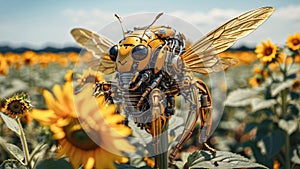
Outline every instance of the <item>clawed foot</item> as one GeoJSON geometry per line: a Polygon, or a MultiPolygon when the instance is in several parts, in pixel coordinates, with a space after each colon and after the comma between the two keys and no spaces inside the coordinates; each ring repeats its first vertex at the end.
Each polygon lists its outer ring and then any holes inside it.
{"type": "Polygon", "coordinates": [[[208,150],[209,151],[213,154],[216,154],[216,150],[208,145],[205,141],[203,144],[204,149],[208,150]]]}

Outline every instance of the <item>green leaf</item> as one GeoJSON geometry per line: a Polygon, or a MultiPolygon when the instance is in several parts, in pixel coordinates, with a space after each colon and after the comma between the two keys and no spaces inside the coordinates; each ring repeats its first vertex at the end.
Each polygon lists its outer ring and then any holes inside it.
{"type": "Polygon", "coordinates": [[[67,161],[65,160],[67,159],[61,158],[57,160],[53,159],[51,159],[43,160],[37,163],[39,164],[36,165],[36,169],[57,169],[61,168],[66,169],[73,169],[72,165],[67,161]]]}
{"type": "Polygon", "coordinates": [[[275,103],[276,105],[276,100],[273,99],[267,100],[259,98],[254,98],[251,103],[252,109],[252,111],[255,111],[253,112],[267,108],[269,108],[273,106],[275,103]]]}
{"type": "Polygon", "coordinates": [[[221,151],[217,151],[215,155],[211,154],[209,151],[205,151],[201,150],[202,151],[197,151],[190,155],[188,159],[188,166],[191,168],[267,168],[266,166],[256,163],[238,154],[233,153],[231,152],[221,151]]]}
{"type": "Polygon", "coordinates": [[[250,132],[251,130],[259,126],[260,123],[256,122],[251,122],[247,123],[245,128],[244,131],[246,133],[250,132]]]}
{"type": "Polygon", "coordinates": [[[282,82],[278,85],[277,85],[271,89],[271,94],[273,97],[280,93],[281,91],[292,86],[294,83],[294,79],[291,79],[287,80],[283,82],[282,82]]]}
{"type": "Polygon", "coordinates": [[[16,120],[2,113],[0,113],[1,116],[3,120],[9,129],[16,133],[16,134],[20,135],[20,129],[17,122],[16,121],[16,120]]]}
{"type": "Polygon", "coordinates": [[[151,169],[151,167],[147,166],[145,166],[137,168],[133,166],[126,164],[115,164],[117,169],[151,169]]]}
{"type": "Polygon", "coordinates": [[[266,136],[262,139],[263,145],[265,148],[265,153],[267,157],[267,159],[270,159],[280,152],[281,148],[284,146],[285,142],[285,133],[282,131],[278,129],[278,130],[273,131],[271,134],[266,136]]]}
{"type": "Polygon", "coordinates": [[[182,161],[175,161],[175,166],[180,169],[184,168],[185,163],[182,161]]]}
{"type": "Polygon", "coordinates": [[[225,102],[225,105],[230,106],[237,107],[241,106],[245,106],[250,105],[254,97],[258,95],[259,91],[260,90],[248,89],[237,89],[229,94],[225,102]]]}
{"type": "Polygon", "coordinates": [[[38,144],[32,152],[30,156],[29,162],[30,161],[31,162],[38,153],[42,151],[41,150],[47,147],[49,145],[45,144],[39,144],[39,146],[38,144]]]}
{"type": "Polygon", "coordinates": [[[20,148],[13,144],[9,143],[7,143],[1,136],[0,138],[0,145],[8,152],[13,156],[19,161],[22,162],[24,158],[24,154],[22,150],[20,148]]]}
{"type": "Polygon", "coordinates": [[[296,147],[292,152],[293,153],[292,156],[291,161],[297,164],[300,164],[300,146],[296,147]]]}
{"type": "Polygon", "coordinates": [[[182,151],[181,157],[181,161],[177,161],[177,160],[173,162],[175,162],[175,166],[180,169],[184,168],[184,164],[185,165],[188,158],[190,154],[191,153],[183,152],[182,151]]]}
{"type": "Polygon", "coordinates": [[[7,160],[3,161],[4,162],[0,165],[0,169],[27,169],[26,167],[21,164],[21,163],[16,160],[12,159],[7,160]]]}
{"type": "Polygon", "coordinates": [[[298,124],[297,120],[289,120],[287,121],[283,119],[280,119],[278,123],[279,127],[285,131],[290,135],[298,129],[298,124]]]}

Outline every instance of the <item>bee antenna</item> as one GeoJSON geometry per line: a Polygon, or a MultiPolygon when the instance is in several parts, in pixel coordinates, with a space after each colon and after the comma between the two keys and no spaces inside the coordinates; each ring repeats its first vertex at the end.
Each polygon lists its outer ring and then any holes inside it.
{"type": "Polygon", "coordinates": [[[142,35],[141,38],[145,35],[146,31],[158,20],[163,14],[163,12],[162,12],[158,14],[155,18],[152,23],[145,28],[145,30],[142,35]]]}
{"type": "Polygon", "coordinates": [[[123,26],[121,17],[117,14],[115,14],[115,16],[118,20],[120,24],[123,34],[124,39],[125,37],[125,32],[123,26]]]}

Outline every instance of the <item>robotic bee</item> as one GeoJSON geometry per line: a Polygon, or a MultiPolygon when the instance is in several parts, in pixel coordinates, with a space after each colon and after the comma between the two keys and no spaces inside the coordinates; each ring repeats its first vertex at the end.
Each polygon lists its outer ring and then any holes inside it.
{"type": "MultiPolygon", "coordinates": [[[[175,96],[180,95],[185,99],[189,109],[183,132],[180,136],[176,145],[169,154],[169,160],[172,161],[177,153],[185,142],[189,139],[196,125],[198,119],[200,119],[200,143],[207,149],[214,153],[214,149],[209,147],[206,143],[211,131],[212,119],[212,98],[208,86],[201,80],[194,78],[193,73],[207,74],[213,72],[219,72],[236,63],[235,59],[227,57],[219,58],[217,54],[224,51],[230,47],[239,39],[247,35],[253,31],[267,19],[275,10],[271,7],[263,7],[243,14],[229,21],[206,35],[202,38],[191,44],[188,41],[183,34],[168,26],[154,26],[155,21],[163,14],[161,12],[149,26],[134,28],[134,30],[125,32],[122,27],[124,37],[118,43],[114,43],[109,39],[94,32],[81,28],[75,28],[71,32],[75,40],[84,48],[91,52],[97,57],[98,70],[105,74],[110,74],[115,73],[116,81],[109,81],[97,82],[94,94],[95,96],[104,95],[107,101],[111,104],[116,104],[119,112],[133,119],[137,126],[151,134],[154,144],[159,143],[159,137],[167,128],[168,121],[175,112],[175,96]]],[[[159,152],[159,146],[154,145],[155,151],[159,152]]],[[[115,15],[121,23],[122,22],[119,16],[115,15]]],[[[123,122],[128,125],[128,119],[123,122]]]]}

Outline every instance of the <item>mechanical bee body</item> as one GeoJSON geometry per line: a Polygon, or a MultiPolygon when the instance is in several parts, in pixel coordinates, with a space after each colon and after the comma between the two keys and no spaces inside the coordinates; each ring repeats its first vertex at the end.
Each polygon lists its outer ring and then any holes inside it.
{"type": "Polygon", "coordinates": [[[124,105],[125,114],[132,116],[135,122],[141,127],[145,126],[148,132],[150,131],[149,127],[152,120],[149,98],[149,94],[156,88],[163,93],[166,101],[163,105],[169,105],[165,112],[161,115],[167,118],[174,113],[174,96],[179,94],[179,86],[178,82],[187,76],[183,68],[179,68],[179,66],[184,66],[178,64],[177,60],[183,51],[184,53],[185,41],[180,34],[175,34],[175,30],[169,27],[159,26],[146,30],[142,28],[138,28],[126,35],[124,39],[110,49],[108,54],[113,61],[115,58],[115,66],[118,90],[114,92],[121,94],[121,97],[115,97],[114,99],[120,98],[120,101],[124,101],[124,105]],[[169,32],[168,35],[165,33],[169,32]]]}
{"type": "Polygon", "coordinates": [[[215,150],[209,147],[206,143],[210,133],[212,122],[212,99],[207,85],[202,81],[193,77],[192,73],[195,72],[204,74],[221,71],[237,62],[232,58],[220,58],[216,55],[225,50],[231,46],[240,38],[250,33],[266,20],[272,13],[274,9],[271,7],[265,7],[251,11],[231,20],[192,44],[188,43],[184,35],[169,26],[152,26],[161,14],[148,26],[140,28],[136,28],[132,31],[123,32],[124,38],[115,44],[106,38],[88,30],[80,28],[73,29],[71,33],[77,42],[96,56],[100,56],[99,63],[99,71],[105,74],[116,73],[116,82],[108,81],[96,83],[95,96],[100,95],[105,95],[108,102],[116,104],[119,112],[131,117],[138,126],[150,133],[155,141],[158,142],[157,138],[167,126],[167,122],[171,116],[175,113],[175,97],[180,94],[185,100],[189,108],[187,119],[182,135],[178,138],[178,142],[170,153],[169,158],[172,161],[184,142],[190,137],[198,119],[200,119],[200,142],[213,153],[215,150]]]}

